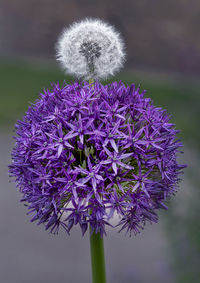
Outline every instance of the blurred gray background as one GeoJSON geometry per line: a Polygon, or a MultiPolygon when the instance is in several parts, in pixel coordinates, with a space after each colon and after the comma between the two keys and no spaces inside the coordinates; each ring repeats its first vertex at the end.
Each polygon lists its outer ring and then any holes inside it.
{"type": "Polygon", "coordinates": [[[164,1],[154,0],[126,1],[116,0],[103,1],[95,0],[60,0],[59,2],[54,0],[21,0],[17,1],[7,0],[1,0],[0,7],[0,50],[2,54],[27,56],[54,59],[54,45],[58,35],[63,28],[65,26],[84,17],[99,17],[114,25],[123,34],[127,47],[127,67],[142,68],[155,68],[188,74],[189,73],[195,74],[200,72],[200,43],[199,32],[200,4],[198,0],[170,0],[164,1]]]}
{"type": "Polygon", "coordinates": [[[121,80],[129,84],[133,82],[147,90],[147,96],[152,98],[155,105],[165,108],[172,114],[172,120],[181,131],[179,137],[183,140],[185,153],[181,157],[181,162],[188,164],[179,191],[169,204],[169,211],[159,212],[160,218],[159,224],[148,225],[141,234],[131,238],[114,230],[108,229],[105,244],[108,283],[198,283],[200,276],[200,223],[199,218],[200,208],[199,204],[200,194],[200,167],[199,163],[200,151],[200,133],[199,129],[200,107],[200,2],[196,0],[169,0],[165,1],[153,0],[107,0],[71,0],[67,1],[43,0],[0,0],[0,155],[0,282],[5,283],[45,282],[52,283],[57,282],[62,283],[91,282],[89,243],[88,233],[83,239],[78,228],[68,237],[63,231],[57,236],[52,236],[41,227],[29,222],[26,210],[20,202],[20,196],[13,183],[9,182],[7,166],[10,162],[10,155],[13,145],[14,123],[22,117],[29,104],[35,100],[42,89],[50,86],[50,82],[66,80],[70,82],[72,78],[65,76],[55,61],[55,44],[58,36],[64,27],[85,17],[98,17],[113,25],[121,32],[126,44],[127,59],[124,70],[111,80],[121,80]]]}

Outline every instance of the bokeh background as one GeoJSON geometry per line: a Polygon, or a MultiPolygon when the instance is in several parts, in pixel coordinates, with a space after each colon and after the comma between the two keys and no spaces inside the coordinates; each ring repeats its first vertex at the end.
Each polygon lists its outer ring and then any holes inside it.
{"type": "Polygon", "coordinates": [[[21,118],[30,103],[36,99],[44,87],[50,87],[50,82],[68,80],[72,79],[63,74],[55,60],[55,42],[62,29],[74,21],[86,17],[98,17],[114,25],[122,34],[126,43],[127,61],[123,70],[115,79],[121,79],[126,83],[134,83],[147,91],[147,96],[151,97],[156,105],[167,109],[172,115],[173,121],[181,131],[180,136],[184,143],[184,154],[180,158],[182,162],[188,164],[178,194],[170,202],[168,211],[160,212],[160,224],[148,225],[141,234],[131,238],[108,229],[105,244],[108,283],[168,283],[192,283],[200,282],[200,219],[200,169],[199,161],[200,153],[200,42],[200,0],[169,0],[165,1],[155,0],[83,0],[17,0],[0,0],[0,7],[0,197],[0,282],[5,283],[45,282],[52,283],[56,282],[63,283],[90,282],[90,260],[88,235],[82,238],[79,229],[75,229],[69,238],[63,231],[56,237],[45,232],[43,228],[29,222],[26,210],[20,202],[20,196],[13,183],[9,182],[7,166],[10,162],[10,155],[13,144],[14,126],[15,121],[21,118]]]}

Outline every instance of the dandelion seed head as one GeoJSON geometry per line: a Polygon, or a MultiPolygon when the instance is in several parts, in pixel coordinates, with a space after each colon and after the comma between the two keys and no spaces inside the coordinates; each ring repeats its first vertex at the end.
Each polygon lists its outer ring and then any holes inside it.
{"type": "Polygon", "coordinates": [[[111,75],[114,75],[123,65],[125,59],[124,44],[120,34],[110,25],[98,19],[86,19],[73,24],[68,28],[64,29],[56,45],[57,55],[57,59],[61,64],[66,73],[70,74],[82,79],[105,79],[111,75]]]}

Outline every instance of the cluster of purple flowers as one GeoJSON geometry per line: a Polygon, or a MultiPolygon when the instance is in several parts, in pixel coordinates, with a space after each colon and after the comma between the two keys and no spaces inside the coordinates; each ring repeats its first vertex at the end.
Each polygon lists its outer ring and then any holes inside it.
{"type": "Polygon", "coordinates": [[[46,228],[52,232],[56,233],[61,225],[68,233],[74,225],[79,224],[84,235],[89,223],[96,233],[105,234],[105,227],[115,212],[119,215],[119,226],[127,231],[137,233],[144,225],[146,221],[157,222],[158,217],[156,211],[160,208],[167,208],[164,202],[168,197],[176,192],[181,170],[184,166],[177,164],[177,154],[182,144],[176,137],[177,132],[165,110],[155,107],[149,98],[144,98],[144,92],[139,93],[139,89],[132,85],[127,87],[122,83],[114,82],[105,86],[97,82],[92,85],[84,81],[71,84],[65,84],[61,87],[57,84],[53,86],[51,90],[45,90],[35,104],[30,106],[22,121],[18,121],[16,128],[16,143],[12,153],[12,164],[10,168],[11,175],[15,177],[19,189],[23,195],[23,199],[32,215],[31,221],[37,220],[38,224],[44,223],[46,228]]]}

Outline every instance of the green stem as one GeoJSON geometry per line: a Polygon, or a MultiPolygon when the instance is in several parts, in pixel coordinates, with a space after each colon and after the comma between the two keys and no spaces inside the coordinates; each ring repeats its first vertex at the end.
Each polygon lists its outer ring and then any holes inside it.
{"type": "Polygon", "coordinates": [[[100,233],[95,234],[97,233],[93,232],[91,235],[91,226],[90,228],[90,243],[91,257],[92,273],[93,283],[106,283],[106,277],[105,264],[104,253],[104,249],[103,236],[102,239],[100,233]]]}
{"type": "Polygon", "coordinates": [[[92,79],[89,79],[89,84],[93,84],[94,83],[94,79],[90,78],[92,79]]]}
{"type": "MultiPolygon", "coordinates": [[[[90,245],[91,257],[92,275],[93,283],[106,283],[106,272],[105,268],[104,249],[104,244],[103,237],[101,237],[100,233],[98,233],[92,232],[91,225],[90,227],[90,245]]],[[[94,83],[94,79],[90,78],[92,79],[89,79],[89,83],[93,88],[92,84],[94,83]]]]}

